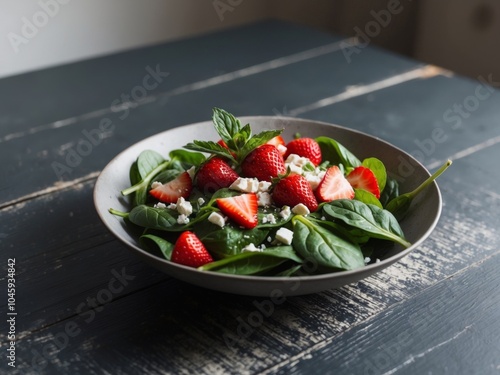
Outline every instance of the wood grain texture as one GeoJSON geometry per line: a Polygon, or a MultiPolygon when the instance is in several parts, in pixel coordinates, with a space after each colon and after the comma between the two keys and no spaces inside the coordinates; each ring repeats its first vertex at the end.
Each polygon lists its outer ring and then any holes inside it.
{"type": "MultiPolygon", "coordinates": [[[[100,223],[92,204],[92,187],[98,172],[118,151],[144,137],[181,124],[208,119],[211,106],[222,106],[238,115],[257,114],[284,114],[349,90],[348,86],[363,86],[401,74],[423,65],[368,47],[348,65],[341,52],[333,52],[249,76],[176,95],[136,107],[73,171],[62,183],[51,169],[51,161],[62,161],[66,151],[77,143],[83,131],[96,128],[100,116],[6,141],[1,143],[0,189],[4,193],[0,199],[0,245],[3,259],[17,257],[18,315],[17,368],[9,373],[84,374],[120,374],[143,373],[173,374],[342,373],[498,373],[499,262],[498,211],[500,205],[497,137],[498,91],[494,91],[454,127],[442,116],[449,108],[475,94],[478,82],[443,76],[410,80],[304,112],[300,116],[337,123],[378,136],[411,152],[433,135],[433,129],[442,128],[447,139],[422,156],[423,163],[430,166],[452,155],[459,155],[451,168],[439,180],[444,202],[443,218],[429,239],[408,257],[372,277],[340,289],[307,296],[288,298],[280,304],[270,304],[269,299],[229,295],[194,287],[161,274],[133,257],[100,223]]],[[[0,81],[0,91],[12,84],[27,85],[27,78],[60,76],[51,97],[54,101],[69,91],[62,77],[74,77],[83,84],[82,101],[54,113],[54,107],[29,102],[19,130],[28,130],[37,125],[28,117],[40,112],[40,124],[108,105],[109,95],[131,86],[132,78],[121,86],[117,77],[138,72],[150,56],[165,58],[173,49],[197,58],[214,50],[222,51],[192,77],[180,58],[175,63],[181,73],[175,82],[180,85],[213,76],[229,42],[249,40],[248,55],[229,56],[224,66],[231,69],[340,40],[300,28],[274,22],[99,59],[0,81]],[[98,83],[75,77],[75,71],[109,73],[125,56],[130,57],[97,98],[90,98],[90,92],[98,83]],[[262,30],[273,30],[270,43],[255,43],[262,30]]],[[[23,113],[17,100],[1,130],[4,135],[17,130],[10,121],[23,113]]],[[[42,80],[33,97],[41,96],[46,81],[42,80]]],[[[1,303],[6,300],[5,287],[0,290],[1,303]]],[[[7,339],[0,331],[2,343],[7,339]]]]}

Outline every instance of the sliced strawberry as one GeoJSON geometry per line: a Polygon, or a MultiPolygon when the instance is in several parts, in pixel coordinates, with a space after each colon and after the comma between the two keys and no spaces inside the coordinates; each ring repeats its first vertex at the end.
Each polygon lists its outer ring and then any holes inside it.
{"type": "Polygon", "coordinates": [[[333,200],[340,199],[353,199],[355,194],[355,193],[352,187],[344,176],[341,170],[336,166],[332,166],[327,170],[325,175],[323,179],[320,183],[315,191],[315,195],[319,202],[329,202],[333,200]]]}
{"type": "Polygon", "coordinates": [[[260,146],[248,154],[248,155],[244,160],[241,165],[242,172],[244,176],[257,178],[260,181],[271,181],[271,179],[276,177],[280,174],[284,174],[286,171],[283,157],[282,156],[276,147],[270,144],[265,144],[260,146]]]}
{"type": "Polygon", "coordinates": [[[283,157],[285,155],[287,150],[285,141],[284,140],[281,135],[278,135],[267,142],[267,144],[270,144],[275,146],[278,150],[283,157]]]}
{"type": "Polygon", "coordinates": [[[171,261],[175,263],[197,268],[213,261],[212,257],[203,244],[193,232],[185,231],[180,235],[175,244],[172,252],[171,261]]]}
{"type": "Polygon", "coordinates": [[[318,204],[311,187],[306,178],[297,174],[293,174],[281,179],[274,188],[272,193],[272,197],[276,205],[279,207],[286,205],[292,207],[300,203],[304,204],[312,213],[318,208],[318,204]]]}
{"type": "Polygon", "coordinates": [[[322,156],[320,147],[318,143],[314,139],[310,138],[299,138],[291,141],[286,145],[287,149],[285,156],[284,155],[285,160],[291,154],[295,154],[307,158],[316,166],[320,164],[322,160],[322,156]]]}
{"type": "Polygon", "coordinates": [[[191,192],[192,188],[192,182],[191,178],[187,172],[182,172],[184,173],[179,174],[175,179],[168,182],[149,191],[150,195],[151,195],[162,202],[167,203],[174,203],[181,197],[188,198],[191,192]]]}
{"type": "Polygon", "coordinates": [[[196,184],[198,188],[204,192],[212,193],[221,188],[229,187],[239,176],[226,161],[218,157],[211,158],[201,166],[196,176],[196,184]]]}
{"type": "Polygon", "coordinates": [[[347,175],[347,179],[351,186],[357,189],[363,189],[373,194],[378,200],[380,197],[380,189],[376,177],[372,171],[369,168],[362,166],[357,167],[347,175]]]}
{"type": "Polygon", "coordinates": [[[217,199],[216,201],[219,208],[222,212],[239,225],[249,229],[254,228],[258,222],[257,216],[258,204],[258,200],[256,194],[252,193],[248,193],[237,196],[217,199]]]}

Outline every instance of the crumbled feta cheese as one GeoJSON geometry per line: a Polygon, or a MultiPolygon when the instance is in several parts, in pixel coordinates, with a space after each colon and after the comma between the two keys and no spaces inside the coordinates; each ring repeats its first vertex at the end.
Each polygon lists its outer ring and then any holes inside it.
{"type": "Polygon", "coordinates": [[[290,230],[286,228],[282,227],[276,233],[276,240],[287,245],[290,245],[292,242],[293,236],[293,232],[290,230]]]}
{"type": "Polygon", "coordinates": [[[287,170],[290,169],[290,172],[302,175],[303,171],[304,170],[300,167],[294,164],[285,164],[285,167],[287,170]]]}
{"type": "Polygon", "coordinates": [[[193,213],[193,208],[190,202],[185,200],[183,197],[181,197],[176,201],[177,211],[180,213],[178,214],[183,214],[187,216],[191,215],[192,211],[193,213]]]}
{"type": "Polygon", "coordinates": [[[176,210],[177,206],[176,204],[172,203],[168,205],[167,208],[172,210],[176,210]]]}
{"type": "Polygon", "coordinates": [[[370,257],[365,257],[364,260],[365,265],[366,264],[370,263],[371,259],[370,257]]]}
{"type": "Polygon", "coordinates": [[[154,189],[163,185],[161,182],[155,181],[151,184],[151,188],[154,189]]]}
{"type": "Polygon", "coordinates": [[[262,218],[262,223],[265,224],[265,223],[276,224],[276,219],[274,215],[270,213],[271,214],[268,214],[262,218]]]}
{"type": "Polygon", "coordinates": [[[308,207],[301,203],[298,204],[292,208],[292,212],[295,214],[304,216],[309,214],[310,213],[310,209],[309,211],[308,207]]]}
{"type": "Polygon", "coordinates": [[[378,258],[376,258],[375,263],[379,263],[381,260],[378,258]]]}
{"type": "Polygon", "coordinates": [[[159,202],[155,204],[154,207],[155,208],[167,208],[167,207],[164,203],[160,202],[159,202]]]}
{"type": "Polygon", "coordinates": [[[253,243],[251,243],[244,247],[243,246],[242,252],[261,252],[262,250],[261,248],[257,248],[253,243]]]}
{"type": "Polygon", "coordinates": [[[321,218],[322,221],[325,221],[326,219],[325,215],[324,217],[323,215],[321,218]]]}
{"type": "Polygon", "coordinates": [[[198,197],[198,201],[197,199],[199,205],[201,206],[202,205],[205,203],[205,198],[204,200],[201,196],[199,199],[198,197]]]}
{"type": "Polygon", "coordinates": [[[188,224],[190,220],[185,214],[182,214],[178,216],[177,221],[178,224],[188,224]]]}
{"type": "Polygon", "coordinates": [[[257,193],[258,201],[258,206],[264,207],[269,206],[272,204],[271,195],[267,192],[259,192],[261,193],[257,193]]]}
{"type": "Polygon", "coordinates": [[[272,238],[273,237],[269,236],[268,235],[267,240],[269,243],[272,242],[272,238]]]}
{"type": "Polygon", "coordinates": [[[312,173],[305,173],[304,176],[313,190],[315,190],[323,179],[312,173]]]}
{"type": "Polygon", "coordinates": [[[285,220],[289,218],[291,214],[291,211],[289,206],[283,206],[279,214],[285,220]]]}
{"type": "Polygon", "coordinates": [[[259,181],[257,179],[253,178],[246,178],[238,177],[229,187],[229,189],[236,190],[241,192],[252,193],[256,193],[258,190],[259,185],[259,181]]]}
{"type": "Polygon", "coordinates": [[[195,167],[193,166],[186,171],[190,177],[192,181],[194,179],[195,171],[195,167]]]}
{"type": "Polygon", "coordinates": [[[224,217],[220,214],[216,212],[213,212],[209,215],[208,220],[208,221],[212,223],[221,227],[221,228],[224,227],[225,223],[225,221],[224,217]]]}
{"type": "Polygon", "coordinates": [[[265,181],[260,181],[258,184],[258,191],[261,192],[268,192],[271,185],[271,182],[265,181]]]}
{"type": "Polygon", "coordinates": [[[286,153],[287,149],[287,147],[281,144],[280,143],[277,147],[278,151],[283,155],[286,153]]]}

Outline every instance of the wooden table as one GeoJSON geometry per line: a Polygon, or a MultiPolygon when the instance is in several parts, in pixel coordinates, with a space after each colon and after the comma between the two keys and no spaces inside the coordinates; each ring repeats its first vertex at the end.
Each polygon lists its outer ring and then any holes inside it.
{"type": "Polygon", "coordinates": [[[348,40],[286,23],[270,21],[226,31],[20,75],[0,80],[0,242],[1,252],[2,373],[99,374],[171,373],[176,374],[327,374],[500,374],[500,250],[499,246],[500,172],[500,95],[493,87],[500,78],[486,76],[476,81],[367,45],[347,49],[348,40]],[[409,256],[375,276],[343,288],[312,295],[288,298],[254,326],[247,324],[265,299],[230,295],[195,287],[171,278],[142,263],[105,229],[93,208],[92,191],[97,175],[112,157],[131,144],[163,130],[209,118],[213,106],[222,107],[237,115],[288,115],[336,123],[372,134],[415,154],[431,171],[449,157],[455,163],[439,180],[444,202],[442,218],[430,238],[409,256]],[[15,315],[8,315],[7,273],[10,258],[15,258],[15,315]],[[15,368],[9,367],[9,330],[15,334],[15,368]]]}

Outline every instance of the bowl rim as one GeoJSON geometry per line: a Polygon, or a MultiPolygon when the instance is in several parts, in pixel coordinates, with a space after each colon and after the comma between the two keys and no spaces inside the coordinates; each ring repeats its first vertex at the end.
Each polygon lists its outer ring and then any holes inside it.
{"type": "MultiPolygon", "coordinates": [[[[129,250],[133,250],[143,257],[148,258],[153,262],[160,262],[167,266],[198,275],[202,274],[211,277],[231,280],[250,281],[259,283],[282,282],[293,279],[299,279],[303,281],[326,281],[355,275],[361,271],[369,271],[394,263],[409,254],[424,242],[436,227],[442,212],[442,196],[438,185],[435,180],[428,188],[434,186],[437,195],[438,205],[434,220],[429,225],[426,231],[409,247],[398,252],[390,257],[354,270],[347,270],[315,275],[300,275],[291,277],[285,276],[262,276],[229,274],[213,272],[206,272],[190,267],[174,263],[151,253],[128,241],[113,229],[108,223],[108,219],[104,215],[111,215],[107,209],[103,210],[98,203],[99,186],[103,183],[102,176],[124,155],[139,143],[145,143],[166,133],[183,128],[194,127],[212,122],[209,120],[176,126],[140,140],[127,147],[110,160],[102,170],[96,180],[93,191],[93,199],[95,208],[100,219],[111,233],[129,248],[129,250]]],[[[254,120],[273,120],[288,121],[313,125],[319,125],[332,127],[375,139],[411,158],[412,162],[419,165],[428,176],[432,175],[423,164],[407,152],[391,143],[380,138],[358,130],[335,124],[311,119],[282,116],[237,116],[241,122],[250,122],[254,120]]]]}

